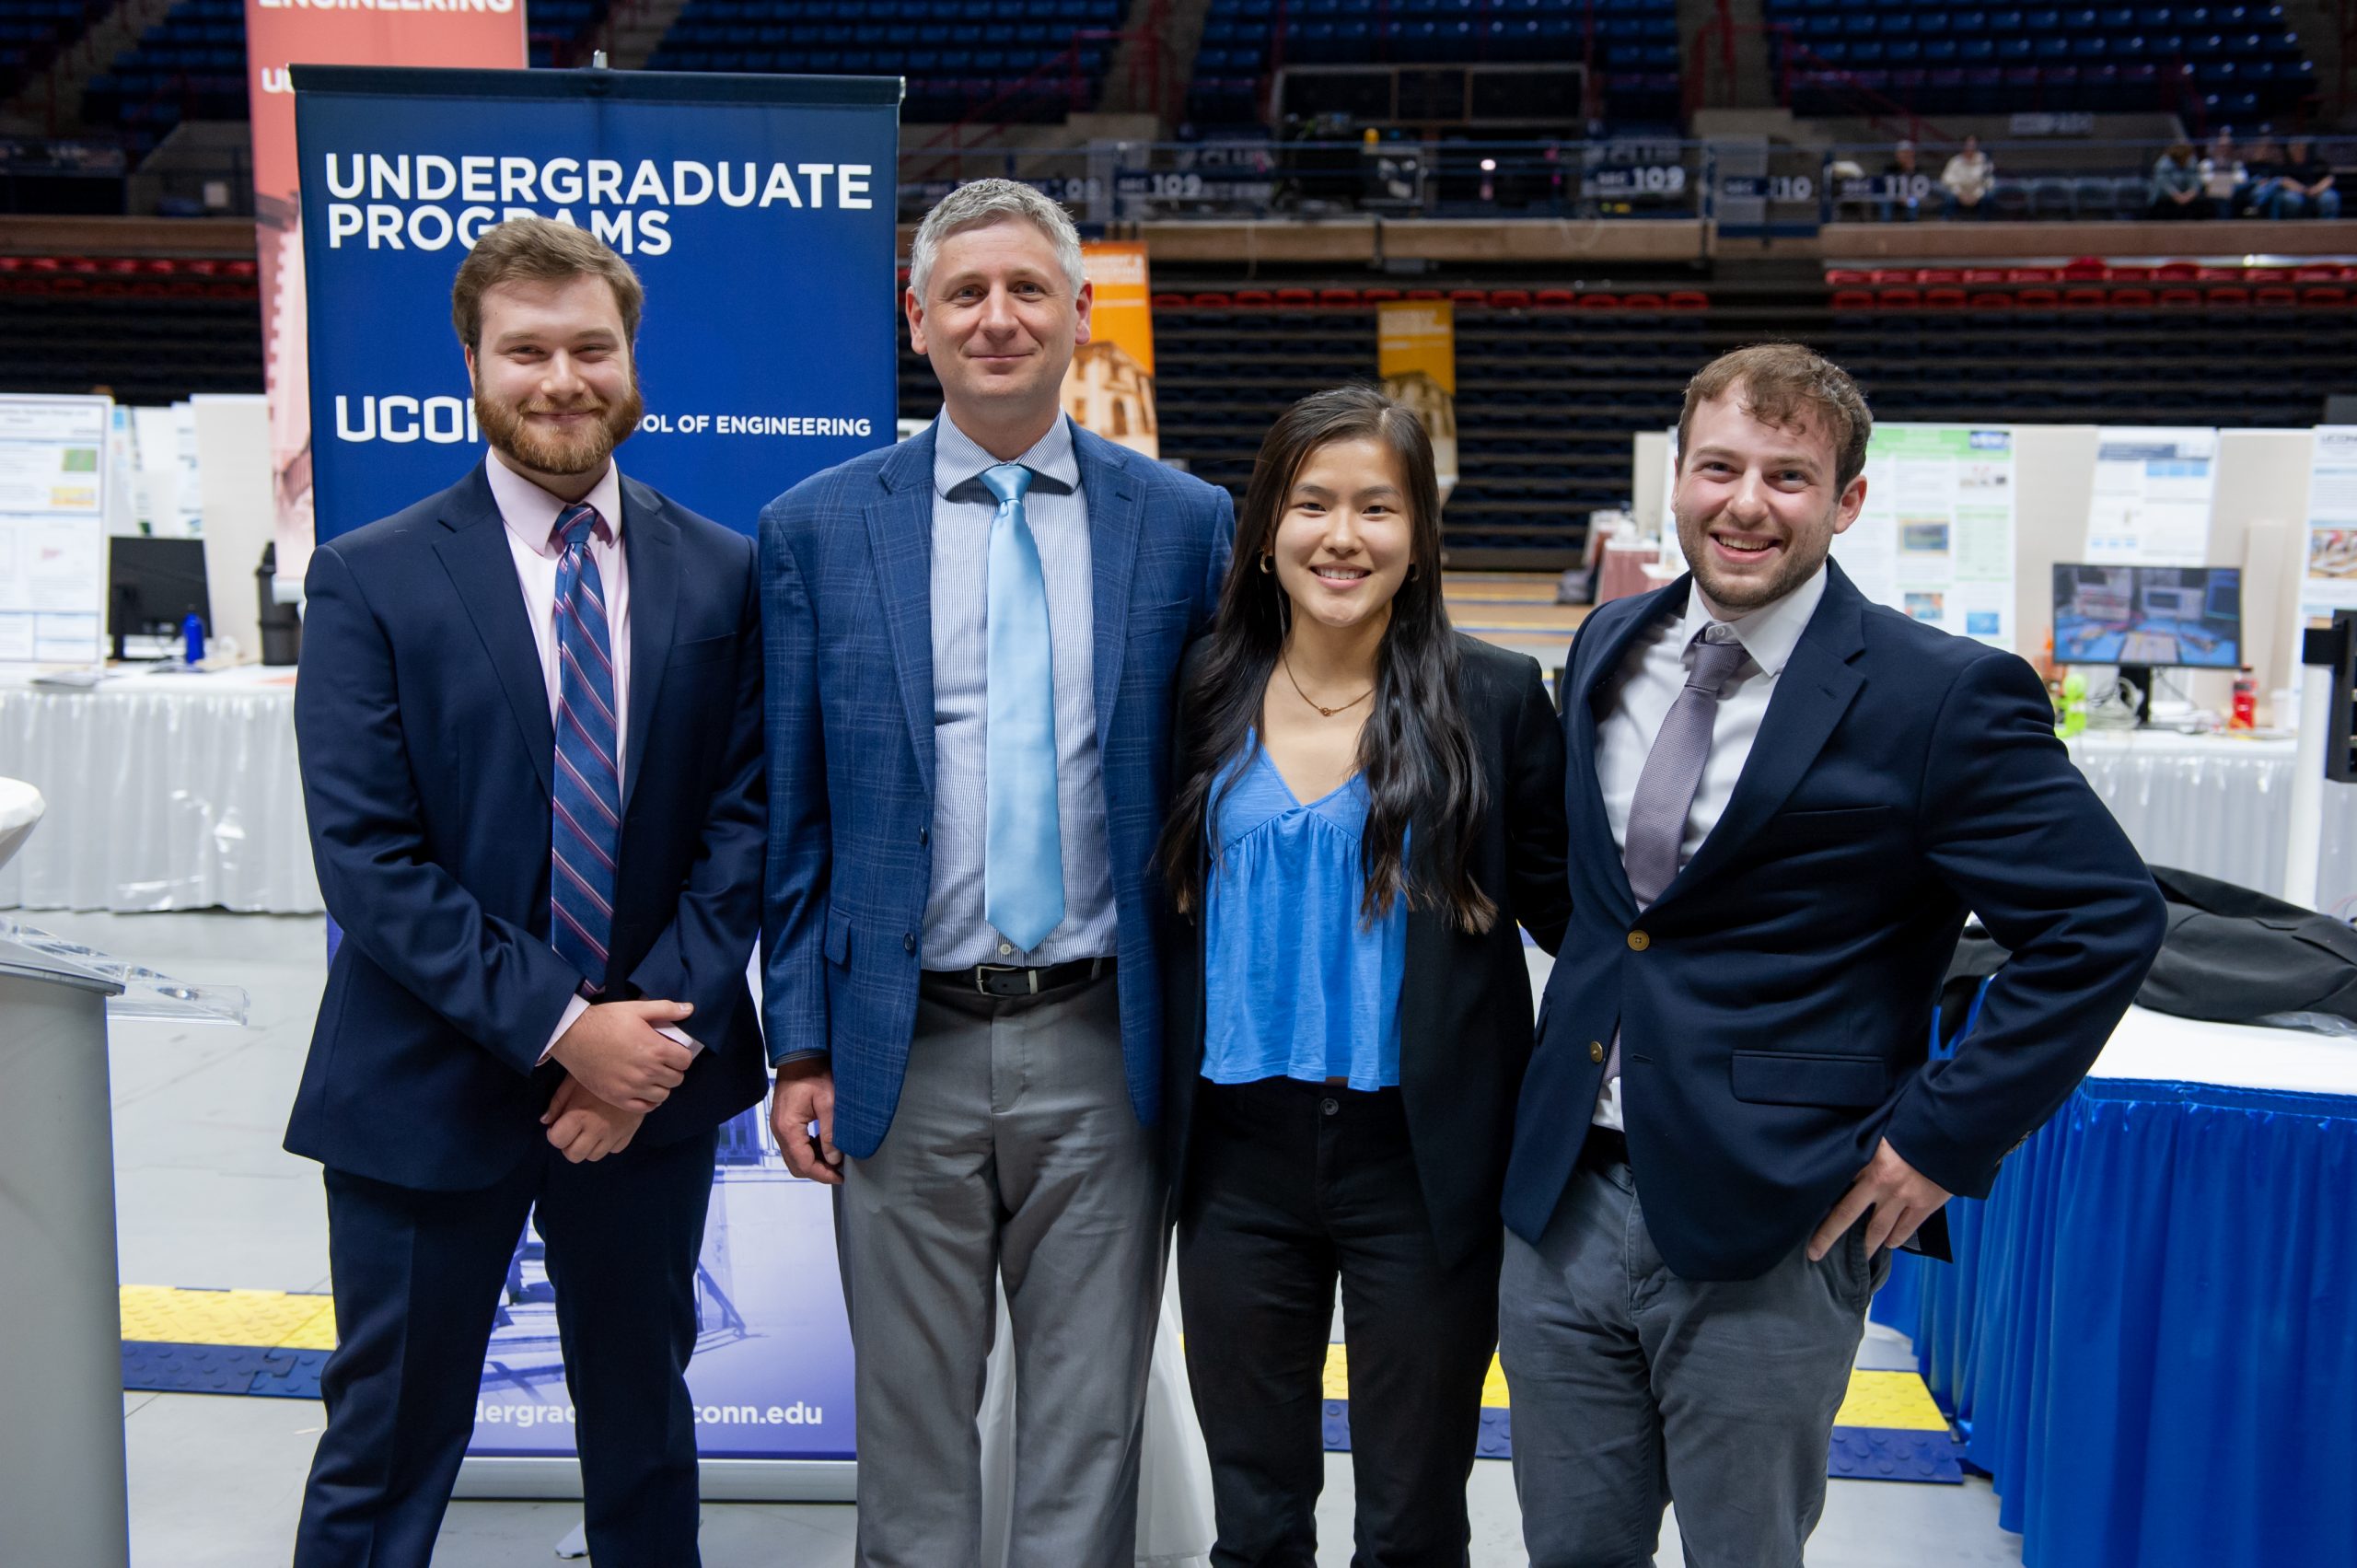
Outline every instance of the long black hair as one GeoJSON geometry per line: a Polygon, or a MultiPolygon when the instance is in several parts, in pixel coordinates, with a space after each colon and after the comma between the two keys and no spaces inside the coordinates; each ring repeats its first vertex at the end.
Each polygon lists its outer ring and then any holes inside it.
{"type": "Polygon", "coordinates": [[[1263,440],[1241,510],[1233,562],[1207,641],[1208,650],[1179,699],[1181,774],[1157,854],[1166,884],[1182,912],[1200,908],[1206,874],[1206,827],[1216,822],[1215,782],[1259,726],[1265,691],[1283,648],[1289,621],[1286,592],[1274,573],[1261,570],[1299,471],[1312,452],[1337,441],[1371,438],[1393,451],[1406,483],[1412,565],[1394,598],[1379,648],[1373,703],[1359,740],[1358,763],[1369,797],[1363,844],[1364,919],[1371,923],[1404,894],[1411,907],[1441,907],[1466,932],[1486,932],[1496,918],[1497,905],[1474,884],[1467,865],[1487,795],[1460,700],[1460,659],[1441,592],[1440,504],[1431,444],[1415,414],[1371,387],[1351,386],[1313,394],[1282,413],[1263,440]],[[1414,868],[1406,851],[1410,823],[1417,828],[1414,868]]]}

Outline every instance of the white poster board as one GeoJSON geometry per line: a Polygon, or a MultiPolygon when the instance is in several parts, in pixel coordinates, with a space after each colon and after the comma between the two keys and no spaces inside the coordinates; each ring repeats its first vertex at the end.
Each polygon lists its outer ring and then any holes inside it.
{"type": "Polygon", "coordinates": [[[2301,598],[2304,614],[2328,614],[2333,609],[2357,607],[2357,426],[2319,426],[2314,431],[2305,556],[2305,565],[2301,598]]]}
{"type": "Polygon", "coordinates": [[[108,470],[112,424],[112,400],[103,396],[0,396],[0,666],[96,665],[103,660],[107,589],[108,470]]]}
{"type": "Polygon", "coordinates": [[[2015,449],[2009,427],[1878,424],[1873,429],[1864,469],[1868,490],[1860,517],[1833,545],[1833,554],[1866,598],[1946,631],[2012,650],[2015,645],[2015,449]]]}
{"type": "Polygon", "coordinates": [[[2199,566],[2206,563],[2215,486],[2218,432],[2206,428],[2112,427],[2099,431],[2084,562],[2095,563],[2199,566]]]}

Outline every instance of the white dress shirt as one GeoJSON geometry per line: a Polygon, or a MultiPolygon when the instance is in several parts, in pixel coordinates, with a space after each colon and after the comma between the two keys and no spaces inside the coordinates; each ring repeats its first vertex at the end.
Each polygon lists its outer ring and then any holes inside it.
{"type": "MultiPolygon", "coordinates": [[[[1738,782],[1780,677],[1825,591],[1828,575],[1822,564],[1813,575],[1782,598],[1735,620],[1715,615],[1696,586],[1682,616],[1660,619],[1632,641],[1615,677],[1619,691],[1597,729],[1597,783],[1616,850],[1624,852],[1628,822],[1637,786],[1652,746],[1693,668],[1693,645],[1712,624],[1725,624],[1747,653],[1716,705],[1708,756],[1685,825],[1678,860],[1682,870],[1720,819],[1738,782]]],[[[1623,1127],[1618,1074],[1602,1085],[1593,1121],[1614,1130],[1623,1127]]]]}
{"type": "MultiPolygon", "coordinates": [[[[511,470],[495,452],[486,462],[486,476],[504,524],[543,675],[552,726],[560,700],[558,635],[555,621],[555,585],[564,547],[553,537],[556,522],[570,505],[511,470]]],[[[611,463],[583,501],[597,511],[602,526],[593,531],[588,552],[598,570],[606,607],[610,645],[614,653],[613,674],[617,773],[622,777],[629,742],[627,724],[631,658],[628,570],[620,535],[622,519],[618,467],[611,463]]],[[[568,1005],[540,1059],[546,1062],[555,1044],[591,1005],[577,995],[568,1005]]],[[[701,1045],[678,1028],[666,1026],[660,1031],[694,1051],[701,1045]]]]}

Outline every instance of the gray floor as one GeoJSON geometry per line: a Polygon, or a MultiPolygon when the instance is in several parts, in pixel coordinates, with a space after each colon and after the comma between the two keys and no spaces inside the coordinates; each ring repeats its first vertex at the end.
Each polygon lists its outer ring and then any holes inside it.
{"type": "MultiPolygon", "coordinates": [[[[110,916],[26,912],[23,919],[185,980],[244,985],[253,999],[250,1028],[118,1024],[111,1047],[122,1277],[126,1283],[314,1291],[327,1288],[325,1219],[316,1168],[277,1147],[324,976],[319,920],[207,914],[110,916]]],[[[248,1568],[286,1561],[303,1476],[322,1419],[319,1405],[287,1400],[126,1394],[124,1403],[131,1485],[133,1557],[137,1568],[248,1568]]],[[[1950,1568],[2021,1562],[2019,1539],[1997,1527],[1997,1501],[1984,1481],[1957,1488],[1835,1481],[1807,1560],[1813,1568],[1950,1568]]],[[[707,1568],[840,1568],[850,1562],[854,1511],[847,1505],[714,1504],[706,1506],[702,1545],[707,1568]]],[[[578,1511],[563,1504],[468,1502],[452,1504],[435,1561],[447,1568],[547,1563],[578,1511]]],[[[1476,1564],[1517,1568],[1525,1562],[1509,1468],[1482,1461],[1470,1486],[1476,1564]]],[[[1347,1564],[1353,1487],[1347,1456],[1329,1456],[1319,1563],[1347,1564]]],[[[1875,1330],[1861,1352],[1862,1365],[1907,1366],[1904,1342],[1875,1330]]],[[[1664,1534],[1662,1562],[1679,1562],[1673,1520],[1664,1534]]]]}

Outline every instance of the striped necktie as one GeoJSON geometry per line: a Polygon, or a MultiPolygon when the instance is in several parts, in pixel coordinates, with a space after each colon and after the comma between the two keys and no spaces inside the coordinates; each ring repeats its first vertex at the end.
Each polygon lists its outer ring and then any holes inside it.
{"type": "Polygon", "coordinates": [[[599,518],[586,504],[566,507],[552,531],[563,546],[556,579],[554,610],[559,666],[552,841],[551,939],[555,951],[581,972],[592,992],[601,991],[607,979],[620,830],[619,718],[615,708],[613,656],[603,585],[588,545],[599,518]]]}

